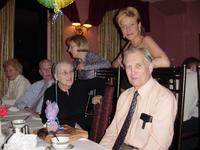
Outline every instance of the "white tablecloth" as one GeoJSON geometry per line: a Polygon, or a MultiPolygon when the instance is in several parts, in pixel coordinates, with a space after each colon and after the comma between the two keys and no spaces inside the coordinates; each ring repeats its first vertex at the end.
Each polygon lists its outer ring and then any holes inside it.
{"type": "Polygon", "coordinates": [[[13,130],[11,122],[16,119],[24,119],[28,116],[29,116],[28,119],[25,120],[25,124],[29,126],[29,128],[30,132],[31,132],[36,129],[39,129],[43,127],[43,125],[40,118],[35,116],[28,112],[24,110],[20,110],[15,112],[10,111],[8,112],[8,116],[4,117],[2,121],[2,129],[5,134],[8,134],[13,130]]]}
{"type": "MultiPolygon", "coordinates": [[[[23,110],[19,110],[21,111],[13,112],[9,112],[8,116],[5,117],[2,121],[2,127],[4,134],[8,136],[12,132],[13,132],[11,121],[17,119],[25,119],[28,115],[29,117],[30,118],[26,119],[26,123],[29,127],[31,133],[34,130],[39,129],[43,127],[43,125],[40,118],[34,116],[30,113],[23,110]]],[[[87,139],[83,138],[80,139],[72,142],[70,143],[75,146],[74,147],[73,149],[70,150],[107,150],[107,149],[96,143],[87,139]]],[[[53,150],[55,149],[51,148],[48,147],[45,149],[50,150],[48,149],[53,150]]],[[[44,142],[42,142],[43,143],[42,145],[48,144],[44,142]]],[[[41,143],[41,139],[40,141],[41,143]]]]}

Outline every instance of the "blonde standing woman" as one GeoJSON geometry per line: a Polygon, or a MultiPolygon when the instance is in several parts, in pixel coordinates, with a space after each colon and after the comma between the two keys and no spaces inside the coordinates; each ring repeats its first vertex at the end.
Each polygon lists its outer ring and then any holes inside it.
{"type": "MultiPolygon", "coordinates": [[[[166,54],[165,53],[159,46],[150,36],[146,36],[142,35],[142,31],[141,18],[136,8],[132,7],[128,7],[124,9],[122,9],[120,10],[117,15],[116,18],[117,23],[119,26],[123,35],[123,37],[129,41],[126,45],[123,51],[130,47],[139,48],[145,48],[149,50],[153,58],[153,66],[154,68],[163,67],[168,67],[170,66],[170,62],[166,54]]],[[[122,57],[121,52],[116,59],[112,62],[113,67],[123,66],[122,63],[122,57]]]]}
{"type": "MultiPolygon", "coordinates": [[[[152,63],[154,68],[164,67],[168,67],[170,66],[170,62],[168,57],[165,53],[153,39],[149,36],[144,36],[142,33],[142,27],[140,14],[138,12],[136,8],[132,7],[127,7],[127,8],[119,10],[118,15],[117,13],[116,19],[117,23],[120,28],[124,38],[128,40],[128,42],[122,50],[117,56],[112,63],[112,67],[116,68],[120,67],[124,68],[122,61],[123,57],[122,56],[123,51],[124,51],[129,48],[144,48],[149,50],[153,58],[153,62],[152,63]]],[[[126,74],[124,74],[126,73],[122,74],[121,85],[121,92],[130,87],[132,86],[128,83],[128,80],[126,74]]]]}

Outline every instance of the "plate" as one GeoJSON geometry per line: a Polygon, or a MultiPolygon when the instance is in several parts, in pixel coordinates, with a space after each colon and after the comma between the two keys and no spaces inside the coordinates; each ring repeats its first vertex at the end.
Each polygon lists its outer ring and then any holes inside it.
{"type": "Polygon", "coordinates": [[[32,116],[32,119],[35,120],[39,120],[40,122],[41,118],[40,117],[32,116]]]}
{"type": "Polygon", "coordinates": [[[11,106],[8,110],[11,112],[18,112],[20,110],[16,107],[11,106]]]}
{"type": "Polygon", "coordinates": [[[71,144],[70,143],[68,147],[64,149],[61,149],[57,148],[57,149],[52,146],[50,146],[46,149],[49,150],[75,150],[75,149],[74,145],[71,144]],[[74,147],[69,147],[72,146],[74,147]]]}

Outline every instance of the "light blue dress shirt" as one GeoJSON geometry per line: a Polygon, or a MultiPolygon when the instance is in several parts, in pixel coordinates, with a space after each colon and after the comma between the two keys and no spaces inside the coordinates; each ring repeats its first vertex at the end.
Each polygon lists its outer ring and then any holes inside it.
{"type": "MultiPolygon", "coordinates": [[[[16,101],[15,106],[20,109],[24,109],[26,107],[33,107],[33,105],[37,102],[39,94],[43,87],[45,82],[44,80],[39,80],[41,81],[38,81],[32,84],[27,91],[24,96],[21,97],[16,101]]],[[[41,108],[43,103],[43,97],[42,95],[41,99],[40,99],[36,109],[36,112],[40,113],[41,112],[41,108]]],[[[48,86],[46,87],[50,87],[54,81],[53,79],[48,81],[48,86]]]]}

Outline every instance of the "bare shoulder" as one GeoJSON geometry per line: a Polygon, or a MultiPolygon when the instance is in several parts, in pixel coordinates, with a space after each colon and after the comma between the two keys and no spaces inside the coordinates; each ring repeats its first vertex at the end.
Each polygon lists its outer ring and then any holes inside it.
{"type": "Polygon", "coordinates": [[[158,51],[156,50],[160,51],[161,49],[158,45],[153,39],[153,38],[149,36],[145,36],[143,39],[143,46],[146,48],[150,49],[150,51],[154,50],[153,51],[155,50],[158,51]]]}
{"type": "Polygon", "coordinates": [[[151,36],[144,36],[143,41],[145,43],[153,43],[151,42],[155,43],[155,42],[151,36]]]}

